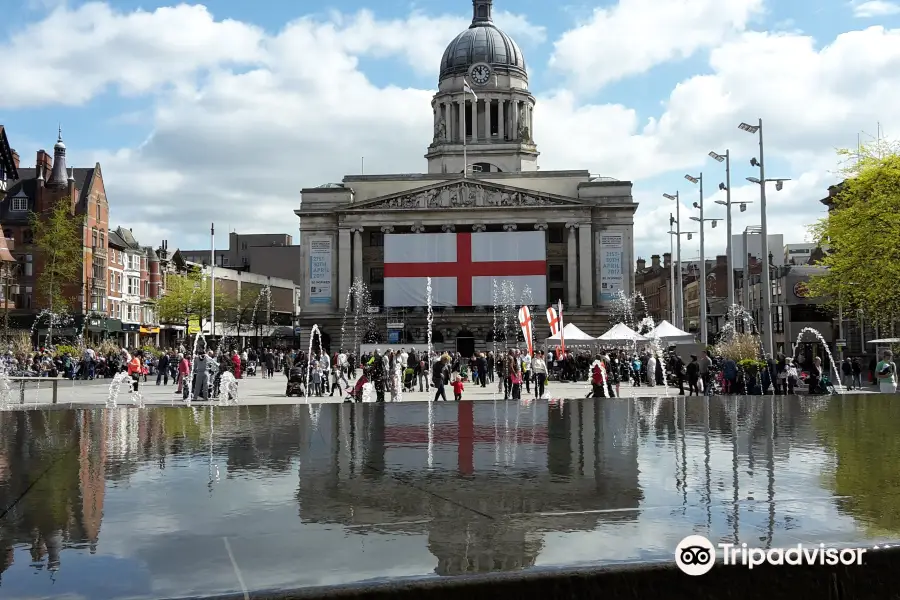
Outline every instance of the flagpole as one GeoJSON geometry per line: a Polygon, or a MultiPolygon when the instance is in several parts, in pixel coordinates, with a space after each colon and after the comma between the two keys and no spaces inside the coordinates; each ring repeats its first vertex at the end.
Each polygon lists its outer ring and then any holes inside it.
{"type": "MultiPolygon", "coordinates": [[[[473,118],[477,111],[477,96],[469,85],[467,80],[464,77],[464,86],[463,88],[464,100],[461,108],[463,112],[463,125],[461,134],[463,145],[463,157],[464,161],[463,178],[467,177],[468,166],[467,159],[467,143],[466,128],[468,121],[465,114],[466,106],[466,94],[471,94],[476,104],[473,104],[473,118]]],[[[475,135],[474,128],[473,126],[473,135],[475,135]]]]}

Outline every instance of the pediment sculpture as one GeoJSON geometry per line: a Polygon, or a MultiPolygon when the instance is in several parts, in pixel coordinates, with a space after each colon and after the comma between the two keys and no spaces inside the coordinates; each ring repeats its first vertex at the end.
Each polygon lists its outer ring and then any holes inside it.
{"type": "Polygon", "coordinates": [[[477,207],[531,207],[554,206],[576,206],[580,203],[550,196],[539,192],[509,188],[476,182],[456,182],[424,189],[415,190],[380,200],[374,200],[357,207],[363,210],[417,210],[463,209],[477,207]]]}

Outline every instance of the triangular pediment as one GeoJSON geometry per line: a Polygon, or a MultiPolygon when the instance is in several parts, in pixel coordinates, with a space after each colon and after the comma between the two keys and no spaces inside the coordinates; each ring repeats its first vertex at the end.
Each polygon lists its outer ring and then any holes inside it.
{"type": "Polygon", "coordinates": [[[474,179],[446,181],[422,187],[382,196],[346,206],[348,211],[427,210],[467,209],[478,208],[504,208],[578,207],[586,205],[575,199],[535,190],[520,188],[474,179]]]}

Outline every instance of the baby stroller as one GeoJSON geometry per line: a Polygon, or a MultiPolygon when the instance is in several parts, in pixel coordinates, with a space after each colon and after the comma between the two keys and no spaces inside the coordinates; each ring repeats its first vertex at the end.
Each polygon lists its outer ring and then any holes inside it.
{"type": "Polygon", "coordinates": [[[295,395],[300,396],[304,395],[304,386],[306,379],[306,370],[302,367],[296,366],[290,369],[285,395],[288,397],[295,395]]]}
{"type": "Polygon", "coordinates": [[[363,374],[353,387],[354,388],[349,389],[345,402],[349,402],[353,401],[358,403],[362,402],[363,394],[363,387],[368,381],[367,375],[363,374]]]}
{"type": "Polygon", "coordinates": [[[404,375],[403,386],[404,392],[413,392],[415,378],[414,373],[414,369],[408,368],[404,370],[404,375]]]}
{"type": "Polygon", "coordinates": [[[256,361],[248,361],[248,362],[245,375],[248,376],[256,376],[256,361]]]}

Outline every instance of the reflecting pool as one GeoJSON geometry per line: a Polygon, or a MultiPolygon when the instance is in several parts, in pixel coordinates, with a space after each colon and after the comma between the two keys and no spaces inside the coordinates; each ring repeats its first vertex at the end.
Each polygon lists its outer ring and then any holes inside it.
{"type": "Polygon", "coordinates": [[[324,405],[313,410],[306,405],[0,411],[0,596],[4,598],[152,598],[332,585],[402,577],[437,577],[544,567],[670,560],[676,544],[687,534],[700,533],[717,540],[771,546],[808,542],[845,543],[900,539],[900,406],[887,395],[825,397],[665,398],[657,400],[591,399],[560,402],[491,402],[324,405]]]}

